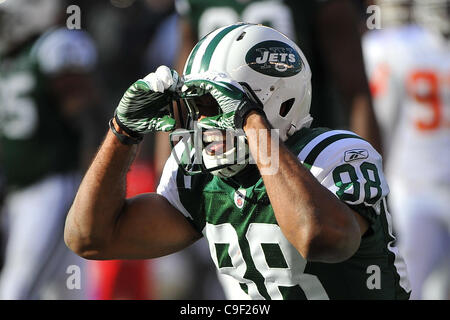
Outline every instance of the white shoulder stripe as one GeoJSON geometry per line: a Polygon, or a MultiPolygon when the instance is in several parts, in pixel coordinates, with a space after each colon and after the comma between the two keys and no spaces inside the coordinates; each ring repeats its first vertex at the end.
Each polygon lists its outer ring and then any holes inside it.
{"type": "MultiPolygon", "coordinates": [[[[387,245],[387,249],[394,254],[395,258],[394,261],[394,265],[400,278],[399,283],[402,288],[407,292],[411,292],[411,288],[407,273],[407,267],[405,262],[398,249],[395,245],[395,240],[391,240],[387,245]]],[[[393,228],[392,217],[387,208],[386,198],[384,197],[382,200],[383,202],[386,219],[388,226],[388,231],[391,238],[395,239],[393,232],[393,228]]]]}
{"type": "Polygon", "coordinates": [[[331,130],[323,133],[319,135],[308,143],[302,150],[299,154],[297,158],[301,161],[304,161],[310,152],[321,142],[327,138],[338,134],[354,134],[353,132],[345,130],[331,130]]]}
{"type": "MultiPolygon", "coordinates": [[[[157,193],[165,197],[169,202],[173,206],[181,212],[185,216],[193,220],[191,214],[186,210],[181,202],[179,195],[176,181],[178,170],[178,165],[173,155],[171,154],[165,165],[159,184],[157,188],[157,193]]],[[[182,146],[185,144],[180,143],[175,146],[174,150],[179,156],[183,150],[182,146]]]]}

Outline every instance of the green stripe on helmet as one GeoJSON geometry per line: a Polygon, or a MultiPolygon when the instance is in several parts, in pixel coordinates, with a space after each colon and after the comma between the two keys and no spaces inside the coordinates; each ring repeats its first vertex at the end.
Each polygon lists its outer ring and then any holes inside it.
{"type": "Polygon", "coordinates": [[[199,71],[200,73],[208,70],[212,56],[215,50],[219,43],[228,33],[237,28],[246,25],[244,24],[235,24],[225,28],[222,30],[211,40],[206,49],[201,62],[201,66],[199,71]]]}
{"type": "Polygon", "coordinates": [[[202,44],[206,37],[203,37],[196,45],[193,49],[188,61],[186,65],[185,71],[184,74],[187,75],[191,73],[192,65],[195,58],[196,54],[198,50],[202,44]]]}

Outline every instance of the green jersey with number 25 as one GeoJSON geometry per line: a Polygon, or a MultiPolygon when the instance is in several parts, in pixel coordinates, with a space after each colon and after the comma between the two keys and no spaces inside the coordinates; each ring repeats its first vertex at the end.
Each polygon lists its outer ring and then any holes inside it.
{"type": "Polygon", "coordinates": [[[94,44],[88,35],[82,31],[61,28],[49,30],[34,41],[30,41],[14,54],[0,59],[0,165],[4,170],[8,186],[21,187],[32,183],[51,173],[67,172],[75,169],[78,164],[78,148],[81,136],[63,115],[62,108],[59,104],[56,93],[51,85],[54,78],[66,71],[75,69],[79,72],[89,72],[93,67],[96,55],[94,44]]]}
{"type": "MultiPolygon", "coordinates": [[[[350,131],[303,128],[287,140],[286,145],[310,171],[322,185],[366,219],[371,226],[362,239],[360,247],[353,257],[341,263],[320,263],[306,261],[284,236],[277,222],[262,180],[258,175],[255,183],[242,185],[210,175],[184,176],[172,155],[167,162],[157,192],[162,195],[187,218],[192,225],[207,238],[212,258],[219,271],[233,278],[251,299],[408,299],[410,290],[404,262],[396,247],[389,214],[386,207],[386,196],[389,190],[382,171],[382,159],[369,143],[350,131]]],[[[182,142],[175,147],[174,152],[181,152],[183,147],[182,142]]]]}

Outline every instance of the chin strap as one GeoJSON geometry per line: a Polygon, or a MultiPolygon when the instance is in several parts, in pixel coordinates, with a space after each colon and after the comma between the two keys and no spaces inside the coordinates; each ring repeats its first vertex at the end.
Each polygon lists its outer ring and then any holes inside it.
{"type": "Polygon", "coordinates": [[[262,103],[251,88],[248,83],[244,82],[239,83],[243,89],[246,94],[244,99],[235,111],[234,124],[237,129],[243,129],[243,125],[247,115],[252,111],[255,111],[262,115],[266,117],[265,113],[263,110],[263,105],[262,103]]]}
{"type": "Polygon", "coordinates": [[[286,134],[288,137],[293,135],[296,132],[302,128],[309,128],[313,120],[313,119],[309,113],[308,115],[303,118],[297,125],[291,124],[291,125],[286,134]]]}

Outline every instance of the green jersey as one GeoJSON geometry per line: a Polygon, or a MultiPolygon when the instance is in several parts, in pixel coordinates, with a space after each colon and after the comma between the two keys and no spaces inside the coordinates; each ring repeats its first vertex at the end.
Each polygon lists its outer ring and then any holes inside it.
{"type": "Polygon", "coordinates": [[[312,98],[310,114],[314,119],[312,125],[316,127],[343,128],[348,127],[348,111],[343,105],[336,85],[331,78],[330,73],[326,71],[325,55],[317,39],[316,18],[321,5],[328,0],[312,0],[306,1],[288,0],[177,0],[177,12],[190,23],[195,35],[200,39],[210,32],[221,27],[241,21],[252,23],[259,23],[273,28],[281,32],[297,43],[305,55],[312,72],[312,98]]]}
{"type": "Polygon", "coordinates": [[[52,77],[69,68],[75,68],[79,70],[89,70],[94,63],[95,53],[94,45],[84,32],[62,28],[49,31],[36,40],[30,43],[12,55],[0,58],[0,165],[4,171],[7,183],[11,186],[23,186],[34,182],[51,173],[73,170],[78,164],[78,146],[80,138],[64,117],[55,95],[50,85],[52,77]]]}
{"type": "MultiPolygon", "coordinates": [[[[162,195],[188,219],[195,229],[207,238],[212,258],[219,272],[233,278],[251,299],[408,299],[410,290],[404,262],[395,245],[395,238],[392,232],[391,219],[386,207],[386,199],[389,189],[383,175],[381,157],[369,143],[349,131],[303,128],[287,140],[286,145],[310,171],[322,185],[366,219],[371,226],[362,239],[360,247],[350,259],[340,263],[323,263],[306,261],[284,236],[277,222],[262,179],[256,170],[241,184],[235,179],[223,179],[210,175],[185,176],[172,155],[167,162],[157,192],[162,195]]],[[[184,144],[180,143],[173,149],[179,155],[183,152],[184,144]]]]}

